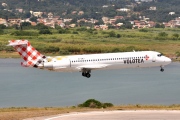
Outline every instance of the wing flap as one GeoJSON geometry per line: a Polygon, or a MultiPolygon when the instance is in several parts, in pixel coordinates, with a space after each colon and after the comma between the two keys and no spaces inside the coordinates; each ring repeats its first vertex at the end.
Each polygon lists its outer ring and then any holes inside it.
{"type": "Polygon", "coordinates": [[[101,69],[106,68],[106,67],[110,65],[108,64],[96,64],[94,65],[86,65],[78,66],[77,69],[91,69],[89,70],[101,69]]]}

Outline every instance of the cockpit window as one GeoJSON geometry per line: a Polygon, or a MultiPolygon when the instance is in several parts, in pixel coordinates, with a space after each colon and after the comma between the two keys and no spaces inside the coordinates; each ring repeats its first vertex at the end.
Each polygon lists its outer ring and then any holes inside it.
{"type": "Polygon", "coordinates": [[[163,55],[161,54],[156,55],[159,57],[160,57],[163,55]]]}

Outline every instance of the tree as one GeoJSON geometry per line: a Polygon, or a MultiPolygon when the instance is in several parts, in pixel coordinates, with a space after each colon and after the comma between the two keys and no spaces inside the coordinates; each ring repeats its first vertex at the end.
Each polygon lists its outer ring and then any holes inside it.
{"type": "Polygon", "coordinates": [[[30,21],[35,22],[37,22],[37,17],[32,17],[31,16],[30,21]]]}
{"type": "Polygon", "coordinates": [[[58,34],[66,34],[70,33],[69,29],[66,29],[60,28],[58,32],[60,33],[58,34]]]}
{"type": "Polygon", "coordinates": [[[114,31],[110,31],[109,33],[109,37],[116,37],[116,33],[114,31]]]}
{"type": "Polygon", "coordinates": [[[95,25],[103,25],[104,23],[102,19],[99,19],[101,20],[97,20],[99,21],[94,24],[95,25]]]}
{"type": "Polygon", "coordinates": [[[179,38],[179,34],[176,33],[172,35],[174,37],[178,39],[179,38]]]}
{"type": "Polygon", "coordinates": [[[180,56],[180,52],[178,51],[175,53],[177,58],[178,57],[180,56]]]}
{"type": "Polygon", "coordinates": [[[100,101],[93,99],[89,99],[83,103],[78,105],[78,107],[83,107],[96,108],[102,108],[113,107],[113,104],[111,103],[101,103],[100,101]]]}
{"type": "Polygon", "coordinates": [[[18,24],[15,24],[11,26],[17,30],[19,29],[19,25],[18,24]]]}
{"type": "MultiPolygon", "coordinates": [[[[132,15],[129,17],[128,16],[128,21],[139,20],[141,19],[137,16],[139,15],[134,14],[132,15]]],[[[126,19],[127,21],[127,18],[126,19]]]]}
{"type": "Polygon", "coordinates": [[[156,23],[155,28],[164,28],[166,27],[162,24],[156,23]]]}
{"type": "Polygon", "coordinates": [[[85,26],[86,22],[85,24],[85,21],[80,21],[78,24],[81,26],[85,26]]]}
{"type": "Polygon", "coordinates": [[[165,32],[161,32],[157,35],[160,37],[167,37],[169,35],[165,32]]]}
{"type": "Polygon", "coordinates": [[[139,32],[148,32],[148,29],[140,29],[139,32]]]}
{"type": "Polygon", "coordinates": [[[122,36],[119,34],[117,34],[117,38],[120,38],[122,36]]]}
{"type": "Polygon", "coordinates": [[[132,25],[133,26],[130,22],[127,22],[123,25],[121,26],[128,29],[132,29],[132,25]]]}
{"type": "Polygon", "coordinates": [[[0,31],[0,35],[4,34],[4,32],[1,28],[0,31]]]}
{"type": "Polygon", "coordinates": [[[25,12],[24,17],[26,18],[30,18],[31,17],[31,13],[29,12],[25,12]]]}
{"type": "Polygon", "coordinates": [[[115,22],[115,24],[121,23],[125,24],[125,20],[123,19],[117,19],[115,22]]]}
{"type": "Polygon", "coordinates": [[[52,34],[52,32],[48,29],[41,29],[39,32],[39,34],[52,34]]]}
{"type": "Polygon", "coordinates": [[[87,107],[94,108],[98,108],[102,107],[102,103],[94,99],[90,99],[86,101],[82,104],[78,106],[83,107],[87,107]]]}
{"type": "Polygon", "coordinates": [[[77,19],[75,18],[73,18],[70,23],[73,24],[73,23],[77,23],[77,19]]]}
{"type": "Polygon", "coordinates": [[[22,28],[24,26],[31,26],[31,23],[29,22],[22,22],[21,24],[22,28]]]}
{"type": "Polygon", "coordinates": [[[0,29],[5,29],[7,27],[3,24],[0,24],[0,29]]]}
{"type": "Polygon", "coordinates": [[[38,23],[36,26],[36,28],[40,30],[43,29],[48,29],[48,26],[46,26],[42,23],[38,23]]]}

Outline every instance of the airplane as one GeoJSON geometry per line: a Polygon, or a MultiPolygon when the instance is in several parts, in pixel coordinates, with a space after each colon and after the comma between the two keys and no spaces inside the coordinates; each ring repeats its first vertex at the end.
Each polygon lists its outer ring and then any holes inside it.
{"type": "Polygon", "coordinates": [[[43,69],[47,69],[47,70],[63,72],[78,71],[82,73],[82,76],[89,78],[91,77],[91,70],[110,69],[133,68],[153,67],[158,66],[160,67],[160,71],[163,72],[164,70],[164,66],[169,64],[171,63],[171,59],[165,56],[158,52],[154,51],[141,51],[125,52],[113,53],[93,54],[76,55],[60,56],[56,56],[52,57],[50,56],[46,56],[37,51],[34,47],[33,48],[28,40],[10,40],[8,45],[6,46],[13,46],[15,49],[21,56],[24,60],[25,61],[20,64],[25,67],[33,67],[43,69]]]}

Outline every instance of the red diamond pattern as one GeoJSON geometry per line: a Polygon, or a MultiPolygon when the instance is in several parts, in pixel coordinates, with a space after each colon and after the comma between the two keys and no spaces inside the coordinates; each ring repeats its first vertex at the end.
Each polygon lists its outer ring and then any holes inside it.
{"type": "Polygon", "coordinates": [[[32,66],[40,64],[42,62],[38,62],[38,60],[43,59],[43,55],[41,54],[36,50],[31,45],[27,40],[12,40],[11,39],[10,44],[15,44],[14,47],[16,50],[22,57],[25,61],[26,62],[22,62],[21,65],[24,66],[29,67],[27,66],[32,66]]]}

